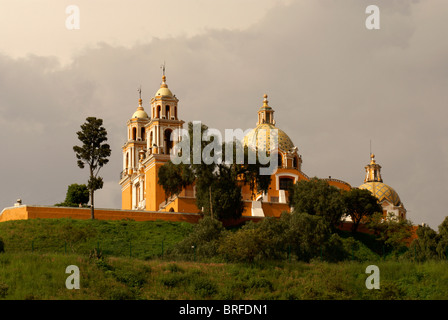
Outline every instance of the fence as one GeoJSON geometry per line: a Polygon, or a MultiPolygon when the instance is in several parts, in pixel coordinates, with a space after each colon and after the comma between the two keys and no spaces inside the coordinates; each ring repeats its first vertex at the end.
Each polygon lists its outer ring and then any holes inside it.
{"type": "MultiPolygon", "coordinates": [[[[37,238],[25,243],[16,243],[18,242],[5,243],[5,252],[29,252],[48,253],[89,255],[94,253],[106,256],[128,257],[146,260],[156,258],[162,259],[168,255],[171,249],[175,247],[176,243],[164,240],[158,241],[119,240],[99,239],[92,241],[77,242],[63,241],[52,241],[48,239],[37,238]]],[[[376,260],[384,260],[404,258],[410,261],[419,262],[435,258],[438,260],[444,260],[448,261],[448,247],[446,247],[443,254],[436,257],[428,258],[424,252],[419,250],[416,246],[408,248],[403,247],[401,250],[389,251],[383,245],[376,253],[376,260]]],[[[355,261],[372,260],[372,256],[365,256],[356,243],[344,248],[344,258],[338,259],[335,253],[322,246],[316,249],[312,255],[312,259],[329,262],[342,260],[349,261],[355,261]]],[[[271,258],[264,257],[263,259],[281,260],[290,262],[303,260],[304,257],[296,250],[295,246],[287,245],[289,246],[278,248],[271,248],[272,255],[271,258]]],[[[201,245],[194,244],[187,252],[182,252],[176,257],[171,255],[170,258],[195,261],[199,260],[203,260],[204,257],[201,253],[201,245]]]]}
{"type": "Polygon", "coordinates": [[[87,242],[51,241],[47,241],[44,239],[34,239],[27,243],[5,243],[5,252],[29,252],[50,253],[69,254],[71,253],[84,255],[88,255],[96,252],[106,256],[117,256],[130,257],[142,259],[163,258],[170,249],[174,247],[175,243],[171,243],[164,240],[157,242],[134,241],[110,240],[99,240],[87,242]]]}

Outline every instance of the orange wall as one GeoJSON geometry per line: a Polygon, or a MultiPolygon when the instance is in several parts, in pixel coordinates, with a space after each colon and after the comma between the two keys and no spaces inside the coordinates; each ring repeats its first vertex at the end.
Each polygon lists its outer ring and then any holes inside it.
{"type": "MultiPolygon", "coordinates": [[[[8,208],[4,210],[2,215],[0,215],[0,222],[11,220],[24,219],[33,219],[40,218],[44,219],[55,218],[90,219],[90,208],[84,208],[51,207],[39,206],[23,206],[16,208],[8,208]]],[[[184,214],[170,213],[127,210],[101,209],[95,209],[95,219],[102,220],[116,220],[131,219],[137,221],[153,221],[157,220],[174,221],[181,221],[193,223],[197,223],[202,216],[199,214],[184,214]]]]}
{"type": "Polygon", "coordinates": [[[24,206],[19,206],[21,207],[16,207],[6,208],[1,212],[0,217],[0,222],[12,220],[19,220],[28,219],[28,213],[26,208],[28,207],[24,206]]]}

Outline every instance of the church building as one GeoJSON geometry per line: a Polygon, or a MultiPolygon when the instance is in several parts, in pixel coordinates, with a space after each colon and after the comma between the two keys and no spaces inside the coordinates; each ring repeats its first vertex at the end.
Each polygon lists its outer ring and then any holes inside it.
{"type": "MultiPolygon", "coordinates": [[[[120,176],[120,182],[122,197],[122,210],[131,210],[154,211],[185,213],[200,213],[201,209],[196,206],[194,186],[188,186],[179,195],[171,197],[167,200],[163,189],[158,183],[158,171],[160,167],[170,160],[170,152],[179,141],[171,138],[174,130],[183,128],[184,121],[179,118],[182,109],[179,105],[179,100],[168,87],[164,74],[160,87],[150,101],[149,114],[145,111],[140,97],[137,108],[127,123],[127,142],[122,146],[123,156],[123,169],[120,176]]],[[[298,152],[298,148],[286,133],[277,126],[274,117],[274,110],[269,104],[268,98],[266,94],[257,113],[257,125],[242,140],[243,145],[255,149],[271,150],[270,143],[272,139],[269,132],[276,132],[278,144],[276,155],[278,162],[278,168],[271,176],[271,182],[267,192],[253,195],[249,186],[243,186],[242,191],[244,206],[243,216],[270,217],[279,217],[282,212],[291,210],[287,202],[289,186],[297,181],[310,179],[302,170],[302,157],[298,152]]],[[[402,218],[406,218],[406,211],[397,194],[392,188],[383,183],[380,172],[381,166],[375,163],[373,154],[370,164],[366,166],[366,177],[364,183],[358,188],[367,189],[378,198],[386,213],[391,212],[402,218]]],[[[352,188],[350,184],[338,179],[324,178],[329,184],[343,190],[348,190],[352,188]]]]}
{"type": "MultiPolygon", "coordinates": [[[[170,153],[175,144],[180,141],[172,141],[171,136],[175,129],[182,129],[185,122],[178,118],[179,101],[168,87],[164,74],[161,85],[150,102],[150,116],[143,108],[141,96],[136,110],[132,116],[127,122],[127,141],[123,146],[123,170],[120,177],[120,182],[122,194],[122,209],[127,210],[167,211],[183,213],[197,213],[202,211],[196,206],[194,186],[190,186],[183,190],[179,195],[166,200],[165,192],[158,182],[158,170],[165,163],[170,160],[170,153]]],[[[271,177],[271,183],[267,193],[259,194],[254,197],[248,186],[243,186],[242,191],[244,206],[243,216],[279,216],[284,211],[290,211],[287,201],[288,197],[287,192],[289,186],[300,180],[309,180],[308,176],[302,171],[302,156],[298,154],[298,148],[284,131],[277,127],[274,117],[274,110],[269,104],[265,94],[262,104],[257,113],[257,126],[244,137],[243,144],[252,148],[270,149],[270,129],[275,129],[278,134],[278,150],[277,155],[278,167],[271,177]]],[[[348,191],[352,186],[341,180],[327,178],[328,184],[348,191]]]]}

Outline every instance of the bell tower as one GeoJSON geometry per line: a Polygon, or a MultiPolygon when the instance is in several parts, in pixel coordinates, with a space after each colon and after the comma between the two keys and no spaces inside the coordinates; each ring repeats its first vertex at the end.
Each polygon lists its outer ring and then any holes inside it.
{"type": "Polygon", "coordinates": [[[150,102],[150,118],[143,108],[141,95],[139,101],[139,105],[132,117],[127,123],[128,132],[127,133],[128,139],[123,148],[123,170],[121,174],[120,184],[122,188],[122,209],[158,211],[167,199],[164,190],[158,183],[158,170],[162,165],[170,160],[170,153],[179,139],[174,135],[175,129],[182,129],[184,121],[178,119],[178,100],[168,87],[165,74],[163,72],[162,83],[150,102]]]}
{"type": "Polygon", "coordinates": [[[143,156],[146,152],[147,147],[146,130],[146,126],[150,120],[142,105],[141,93],[141,89],[139,89],[140,98],[139,100],[137,109],[132,116],[127,122],[127,142],[122,146],[123,158],[123,169],[120,175],[120,184],[122,188],[122,209],[143,209],[145,206],[145,197],[144,193],[145,179],[144,173],[142,165],[143,156]]]}
{"type": "Polygon", "coordinates": [[[163,74],[162,81],[160,88],[156,91],[155,95],[151,100],[151,118],[149,122],[146,126],[147,145],[147,149],[143,164],[145,169],[146,185],[146,210],[151,211],[158,211],[165,202],[167,200],[163,189],[158,183],[158,171],[161,166],[170,160],[170,154],[173,148],[180,138],[175,137],[174,133],[176,129],[182,129],[184,121],[178,119],[178,100],[168,87],[165,74],[163,74]]]}

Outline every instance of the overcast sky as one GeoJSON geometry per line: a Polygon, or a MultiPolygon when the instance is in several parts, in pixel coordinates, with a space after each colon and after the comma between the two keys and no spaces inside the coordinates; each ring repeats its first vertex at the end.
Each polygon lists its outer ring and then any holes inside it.
{"type": "Polygon", "coordinates": [[[408,212],[408,217],[414,224],[427,223],[436,230],[447,214],[445,199],[448,189],[448,132],[447,128],[448,84],[448,2],[444,0],[411,1],[309,0],[173,0],[169,1],[67,0],[16,1],[2,0],[0,4],[0,118],[1,167],[0,208],[12,206],[18,197],[27,205],[51,205],[63,201],[69,184],[87,182],[88,172],[78,168],[72,147],[78,143],[76,132],[88,116],[103,118],[112,150],[110,161],[100,172],[106,182],[104,188],[96,192],[96,207],[121,208],[119,174],[122,169],[122,146],[126,139],[126,122],[137,108],[137,87],[142,86],[143,105],[149,112],[149,101],[159,87],[161,79],[160,65],[165,61],[168,86],[179,99],[179,115],[185,122],[196,120],[223,131],[227,128],[253,129],[265,92],[275,112],[276,124],[290,136],[303,158],[302,170],[309,176],[339,178],[357,187],[363,183],[365,166],[369,162],[370,142],[377,161],[382,167],[383,181],[397,191],[408,212]],[[380,8],[380,30],[368,30],[365,25],[367,6],[373,4],[380,8]],[[78,5],[80,16],[80,30],[67,30],[68,5],[78,5]]]}

